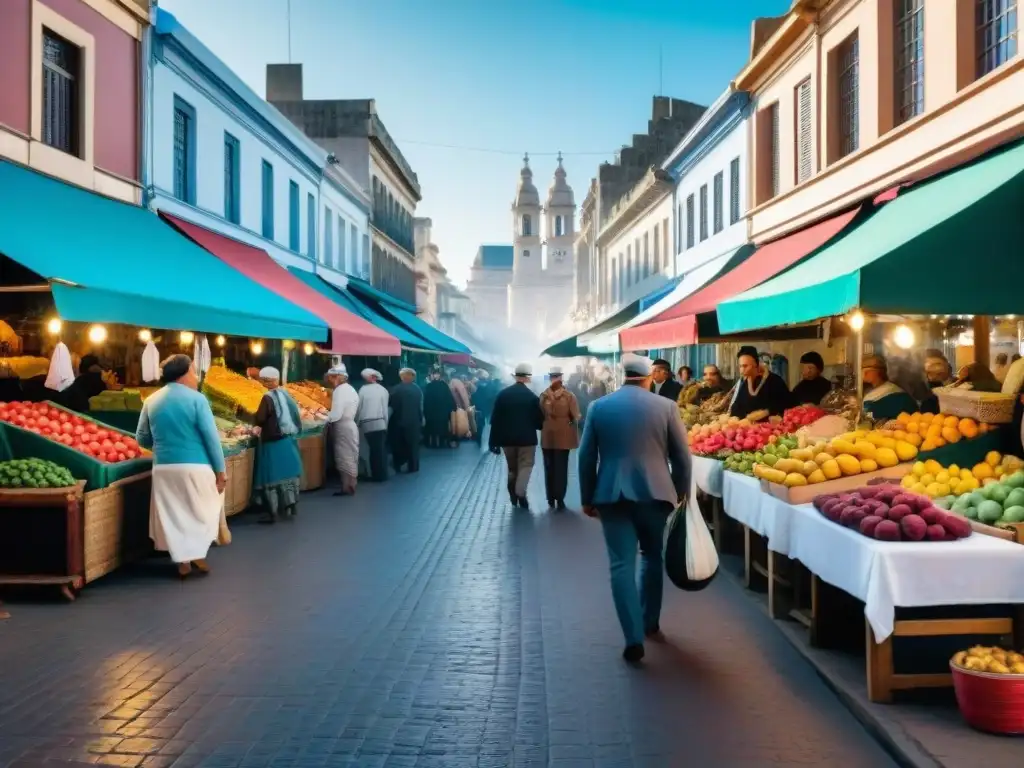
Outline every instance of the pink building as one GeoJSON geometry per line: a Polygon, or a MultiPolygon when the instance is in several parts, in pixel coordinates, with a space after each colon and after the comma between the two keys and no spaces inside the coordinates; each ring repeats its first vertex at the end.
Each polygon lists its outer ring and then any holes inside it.
{"type": "Polygon", "coordinates": [[[145,62],[142,53],[143,33],[149,22],[149,0],[3,0],[0,14],[0,157],[108,196],[138,204],[141,199],[140,170],[142,115],[140,93],[145,62]]]}

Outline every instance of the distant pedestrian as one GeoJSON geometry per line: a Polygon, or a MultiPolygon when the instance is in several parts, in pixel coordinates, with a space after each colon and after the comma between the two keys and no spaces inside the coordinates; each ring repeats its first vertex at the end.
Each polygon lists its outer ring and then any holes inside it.
{"type": "Polygon", "coordinates": [[[404,465],[411,474],[419,471],[419,458],[423,420],[423,391],[415,384],[416,374],[412,368],[403,368],[400,372],[401,383],[392,390],[390,396],[390,404],[392,411],[389,427],[393,462],[396,473],[400,473],[404,465]]]}
{"type": "Polygon", "coordinates": [[[627,643],[622,657],[634,663],[644,657],[644,638],[661,639],[660,616],[663,588],[663,535],[668,516],[688,492],[691,466],[687,443],[675,403],[648,391],[651,361],[631,354],[623,356],[624,387],[591,404],[578,455],[581,496],[584,513],[601,521],[609,557],[613,601],[627,643]],[[638,545],[641,559],[638,591],[636,561],[638,545]]]}
{"type": "Polygon", "coordinates": [[[382,375],[374,369],[366,368],[361,373],[364,383],[358,393],[359,403],[356,420],[365,445],[365,461],[363,465],[367,467],[369,479],[373,482],[382,482],[388,479],[387,460],[387,448],[389,393],[380,383],[382,375]]]}
{"type": "Polygon", "coordinates": [[[497,382],[491,380],[488,371],[481,370],[478,375],[476,390],[470,399],[475,410],[476,432],[474,436],[478,445],[482,444],[483,433],[487,424],[490,420],[499,386],[497,382]]]}
{"type": "Polygon", "coordinates": [[[268,391],[261,400],[256,414],[254,432],[259,436],[259,446],[255,465],[254,496],[266,512],[260,523],[275,524],[282,513],[291,518],[297,514],[302,472],[302,464],[296,438],[301,429],[301,416],[297,405],[289,393],[280,386],[281,375],[278,369],[265,366],[258,374],[260,382],[268,391]]]}
{"type": "Polygon", "coordinates": [[[335,466],[340,476],[340,490],[334,493],[335,496],[354,495],[357,487],[360,435],[356,420],[359,403],[359,398],[355,389],[349,384],[347,368],[342,364],[330,369],[327,373],[327,381],[332,388],[331,407],[328,417],[328,438],[335,466]]]}
{"type": "Polygon", "coordinates": [[[549,508],[565,509],[565,496],[567,492],[569,453],[578,447],[580,411],[576,396],[563,385],[563,376],[561,368],[553,367],[549,372],[550,385],[541,395],[540,400],[544,416],[541,438],[541,443],[544,465],[546,494],[549,508]]]}
{"type": "Polygon", "coordinates": [[[451,418],[457,407],[455,398],[447,382],[443,381],[443,375],[440,369],[436,368],[431,371],[431,380],[424,389],[424,404],[426,445],[430,448],[440,448],[450,444],[451,418]]]}
{"type": "Polygon", "coordinates": [[[539,399],[531,390],[532,368],[529,364],[519,364],[515,370],[515,383],[501,391],[496,397],[492,414],[489,441],[490,450],[496,454],[504,452],[508,470],[508,491],[512,505],[524,509],[529,509],[527,494],[529,481],[535,461],[538,442],[537,433],[543,426],[544,416],[539,399]]]}

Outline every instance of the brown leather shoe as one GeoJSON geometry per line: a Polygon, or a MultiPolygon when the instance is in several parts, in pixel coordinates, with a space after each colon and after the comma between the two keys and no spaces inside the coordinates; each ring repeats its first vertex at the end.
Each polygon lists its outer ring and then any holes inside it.
{"type": "Polygon", "coordinates": [[[207,574],[210,572],[210,568],[208,564],[205,559],[199,559],[192,562],[196,569],[202,574],[207,574]]]}
{"type": "Polygon", "coordinates": [[[191,563],[185,562],[177,564],[178,576],[183,580],[187,578],[191,574],[192,568],[191,563]]]}

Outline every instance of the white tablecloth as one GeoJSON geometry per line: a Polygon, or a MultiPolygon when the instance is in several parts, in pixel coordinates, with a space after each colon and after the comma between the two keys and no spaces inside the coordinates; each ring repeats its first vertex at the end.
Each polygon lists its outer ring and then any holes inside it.
{"type": "Polygon", "coordinates": [[[755,531],[760,535],[768,535],[762,519],[762,506],[767,496],[761,492],[759,479],[733,472],[723,472],[723,509],[728,516],[755,531]]]}
{"type": "Polygon", "coordinates": [[[722,461],[705,457],[692,456],[691,466],[692,470],[692,492],[698,489],[712,496],[721,498],[723,494],[723,484],[724,466],[722,461]]]}
{"type": "Polygon", "coordinates": [[[791,506],[788,536],[788,556],[799,561],[822,580],[863,601],[867,618],[879,643],[892,634],[896,607],[922,607],[947,605],[1024,604],[1024,546],[977,533],[956,542],[885,542],[872,539],[828,520],[810,505],[791,506]]]}

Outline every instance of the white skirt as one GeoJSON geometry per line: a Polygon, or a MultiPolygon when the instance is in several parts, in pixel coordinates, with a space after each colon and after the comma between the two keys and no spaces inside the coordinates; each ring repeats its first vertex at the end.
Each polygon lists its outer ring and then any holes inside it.
{"type": "Polygon", "coordinates": [[[150,535],[157,551],[167,551],[174,563],[185,563],[205,558],[212,543],[217,540],[224,507],[224,495],[217,492],[215,475],[210,465],[190,464],[173,464],[153,466],[150,523],[150,535]]]}

